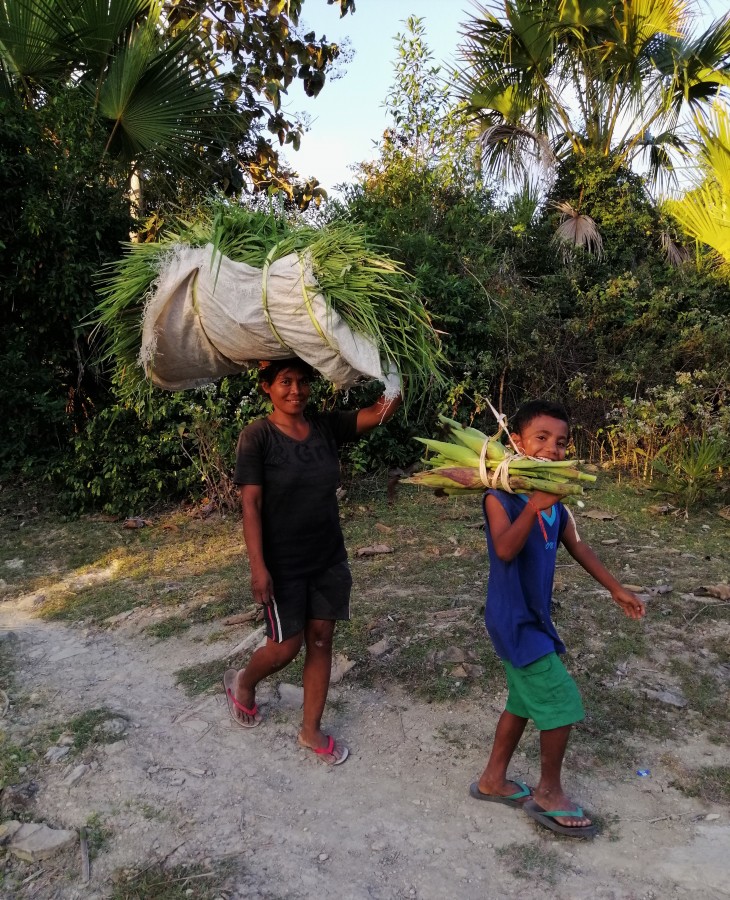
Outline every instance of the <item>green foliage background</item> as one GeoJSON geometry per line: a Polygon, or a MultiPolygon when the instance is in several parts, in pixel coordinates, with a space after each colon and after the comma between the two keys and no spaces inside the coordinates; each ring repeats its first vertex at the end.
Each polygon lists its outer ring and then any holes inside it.
{"type": "MultiPolygon", "coordinates": [[[[421,454],[412,436],[435,432],[440,411],[471,421],[489,433],[495,429],[487,398],[509,415],[526,399],[544,395],[564,402],[574,418],[577,453],[649,476],[658,453],[668,480],[697,467],[686,448],[714,445],[713,474],[724,472],[730,440],[730,340],[730,284],[702,247],[691,246],[691,260],[679,269],[669,266],[662,246],[667,232],[681,241],[680,229],[655,204],[643,181],[616,158],[588,151],[561,162],[549,195],[538,205],[525,193],[507,199],[498,179],[484,180],[465,121],[447,107],[438,72],[419,36],[419,20],[410,19],[400,45],[395,86],[388,99],[393,121],[373,162],[361,166],[358,181],[324,211],[325,218],[359,222],[414,275],[443,339],[451,385],[429,393],[418,415],[402,416],[350,449],[344,459],[345,475],[415,464],[421,454]],[[554,243],[559,199],[598,223],[605,254],[600,258],[554,243]]],[[[5,323],[0,351],[0,475],[25,474],[52,480],[66,508],[74,513],[95,507],[131,515],[180,498],[231,500],[230,472],[239,429],[266,409],[250,375],[227,379],[208,389],[174,395],[156,391],[131,401],[97,364],[88,318],[97,303],[96,278],[104,263],[117,258],[132,228],[126,182],[85,127],[83,100],[66,89],[32,111],[7,99],[0,101],[0,302],[5,323]]],[[[336,399],[325,385],[318,385],[313,400],[319,407],[367,405],[378,395],[375,385],[336,399]]],[[[159,206],[151,238],[165,213],[159,206]]]]}
{"type": "Polygon", "coordinates": [[[0,254],[0,305],[3,315],[3,338],[0,344],[0,414],[6,426],[0,439],[0,471],[32,468],[67,452],[70,436],[85,424],[106,393],[90,368],[89,330],[81,324],[97,304],[94,280],[101,266],[119,254],[119,244],[133,227],[123,189],[110,165],[103,160],[102,147],[79,126],[84,116],[84,98],[70,91],[30,114],[11,100],[0,100],[0,254]]]}

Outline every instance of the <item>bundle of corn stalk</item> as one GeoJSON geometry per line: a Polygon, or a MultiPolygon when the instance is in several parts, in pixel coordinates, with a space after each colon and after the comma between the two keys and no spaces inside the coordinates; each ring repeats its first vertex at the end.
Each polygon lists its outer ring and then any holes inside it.
{"type": "Polygon", "coordinates": [[[383,378],[383,373],[395,369],[410,379],[410,397],[423,397],[426,387],[443,381],[443,357],[438,336],[420,296],[404,268],[370,243],[363,229],[343,222],[318,229],[291,225],[280,217],[215,202],[197,211],[190,220],[175,222],[157,242],[128,244],[125,256],[104,273],[96,320],[106,334],[101,358],[115,362],[121,385],[131,391],[148,381],[167,390],[194,388],[257,365],[259,361],[299,356],[342,390],[363,381],[383,378]]]}
{"type": "Polygon", "coordinates": [[[533,491],[544,491],[563,497],[583,494],[582,482],[596,482],[596,476],[579,471],[577,462],[572,460],[550,461],[526,456],[505,446],[497,436],[491,438],[477,429],[465,426],[445,416],[439,416],[440,420],[449,430],[450,441],[415,438],[435,454],[423,460],[431,468],[402,480],[407,483],[435,488],[438,493],[452,494],[481,493],[488,487],[502,489],[512,493],[529,493],[533,491]]]}

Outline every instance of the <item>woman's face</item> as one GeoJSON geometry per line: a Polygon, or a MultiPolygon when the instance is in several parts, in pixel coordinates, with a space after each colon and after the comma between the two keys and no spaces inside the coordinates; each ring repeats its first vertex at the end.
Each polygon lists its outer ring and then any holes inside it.
{"type": "Polygon", "coordinates": [[[309,377],[298,369],[293,367],[283,369],[278,373],[272,383],[262,382],[262,389],[270,398],[275,409],[290,414],[302,413],[309,399],[311,392],[309,377]]]}

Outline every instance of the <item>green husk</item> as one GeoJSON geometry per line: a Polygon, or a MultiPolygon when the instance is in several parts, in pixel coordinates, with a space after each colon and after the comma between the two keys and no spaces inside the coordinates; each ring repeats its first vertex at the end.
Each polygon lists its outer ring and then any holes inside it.
{"type": "Polygon", "coordinates": [[[583,494],[582,482],[596,482],[596,476],[578,470],[578,462],[571,460],[548,461],[510,454],[498,438],[491,438],[476,429],[466,428],[454,420],[440,415],[440,421],[447,427],[450,439],[446,441],[415,437],[434,454],[422,462],[430,468],[402,480],[407,483],[435,488],[438,493],[453,494],[472,493],[485,490],[479,470],[481,453],[484,449],[484,462],[486,470],[495,471],[503,460],[507,459],[508,486],[516,493],[528,493],[532,491],[544,491],[562,497],[583,494]]]}
{"type": "Polygon", "coordinates": [[[100,359],[115,363],[120,382],[130,392],[145,382],[144,372],[138,362],[143,308],[167,253],[184,244],[196,247],[212,244],[216,253],[261,269],[267,257],[271,262],[294,251],[307,254],[327,306],[336,311],[352,330],[373,338],[385,360],[393,363],[408,382],[404,400],[423,398],[426,388],[445,384],[445,360],[428,312],[412,280],[402,266],[388,257],[382,248],[370,244],[363,228],[347,223],[335,223],[318,230],[308,226],[294,226],[273,215],[212,203],[185,220],[179,218],[155,244],[126,244],[124,256],[103,272],[95,321],[104,333],[100,359]]]}

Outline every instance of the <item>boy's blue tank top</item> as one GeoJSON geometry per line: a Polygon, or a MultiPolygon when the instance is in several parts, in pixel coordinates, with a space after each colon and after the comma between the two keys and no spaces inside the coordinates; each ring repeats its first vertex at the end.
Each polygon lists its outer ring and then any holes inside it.
{"type": "MultiPolygon", "coordinates": [[[[485,625],[498,655],[516,667],[523,667],[552,652],[565,653],[565,646],[560,639],[551,618],[552,594],[557,548],[568,519],[568,512],[562,503],[556,502],[550,510],[543,511],[541,516],[547,537],[546,541],[535,515],[534,525],[521,552],[510,562],[501,561],[495,552],[488,524],[485,529],[490,562],[485,613],[485,625]]],[[[495,496],[504,508],[510,520],[514,521],[523,510],[528,498],[524,495],[514,495],[498,490],[488,490],[485,495],[483,504],[486,518],[486,498],[488,494],[495,496]]]]}

